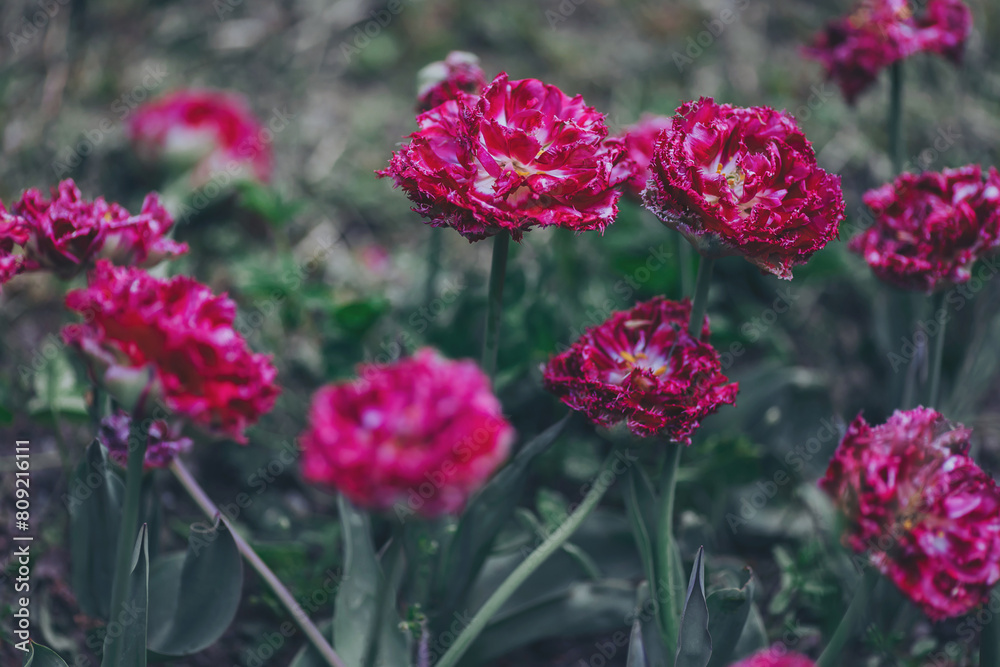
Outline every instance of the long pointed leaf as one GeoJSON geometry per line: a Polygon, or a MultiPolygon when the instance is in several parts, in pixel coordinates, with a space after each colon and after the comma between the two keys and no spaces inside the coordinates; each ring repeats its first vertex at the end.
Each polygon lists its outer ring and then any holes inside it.
{"type": "MultiPolygon", "coordinates": [[[[342,495],[338,501],[345,550],[344,563],[344,576],[336,598],[333,625],[333,647],[348,666],[361,665],[377,611],[376,599],[382,574],[374,547],[368,515],[352,506],[342,495]]],[[[379,651],[377,665],[392,667],[408,664],[409,651],[403,633],[398,629],[399,619],[396,610],[393,606],[384,610],[378,644],[379,651]]]]}
{"type": "Polygon", "coordinates": [[[111,616],[105,639],[103,667],[144,667],[147,663],[147,647],[148,588],[149,572],[148,547],[148,525],[142,524],[133,552],[126,600],[124,608],[111,616]],[[111,664],[109,646],[116,641],[121,641],[120,663],[116,665],[111,664]]]}
{"type": "Polygon", "coordinates": [[[22,667],[68,667],[66,662],[53,651],[46,647],[32,642],[22,664],[22,667]]]}
{"type": "Polygon", "coordinates": [[[217,520],[214,527],[196,523],[191,526],[187,551],[163,557],[154,562],[151,574],[150,589],[151,608],[150,623],[152,630],[149,640],[150,649],[161,655],[182,656],[198,652],[215,642],[231,624],[240,603],[243,575],[242,560],[233,537],[224,524],[217,520]]]}
{"type": "Polygon", "coordinates": [[[511,461],[490,480],[470,503],[461,518],[453,538],[447,546],[435,577],[435,596],[439,601],[441,615],[450,623],[452,613],[460,603],[462,596],[476,577],[489,554],[493,541],[513,514],[526,483],[529,467],[539,455],[545,452],[564,430],[573,413],[569,413],[561,420],[541,433],[524,445],[511,461]]]}
{"type": "Polygon", "coordinates": [[[121,520],[124,485],[121,480],[111,469],[106,449],[95,439],[88,447],[70,482],[68,493],[63,497],[70,513],[71,575],[74,593],[83,611],[90,616],[107,618],[110,610],[112,584],[114,577],[115,549],[121,520]]]}
{"type": "Polygon", "coordinates": [[[713,652],[708,667],[726,667],[732,663],[738,642],[746,627],[753,601],[755,585],[753,574],[747,568],[748,578],[741,588],[727,588],[713,592],[707,599],[709,615],[709,630],[712,640],[713,652]]]}
{"type": "Polygon", "coordinates": [[[638,617],[633,622],[629,645],[629,649],[626,663],[626,667],[649,667],[646,657],[645,650],[643,643],[642,624],[638,617]]]}
{"type": "Polygon", "coordinates": [[[681,621],[675,667],[707,667],[712,654],[712,639],[708,630],[709,616],[704,583],[704,547],[700,547],[693,565],[681,621]]]}

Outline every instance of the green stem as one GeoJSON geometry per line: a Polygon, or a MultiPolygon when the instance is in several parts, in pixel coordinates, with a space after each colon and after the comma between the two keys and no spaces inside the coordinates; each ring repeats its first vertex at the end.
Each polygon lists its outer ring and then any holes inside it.
{"type": "Polygon", "coordinates": [[[486,626],[489,621],[528,578],[553,554],[559,550],[596,506],[616,478],[611,466],[617,461],[616,452],[612,451],[606,459],[591,488],[572,514],[544,540],[542,544],[523,561],[500,585],[475,614],[469,623],[434,667],[454,667],[486,626]]]}
{"type": "Polygon", "coordinates": [[[667,583],[669,599],[664,603],[659,605],[661,631],[667,651],[666,655],[674,655],[676,651],[680,625],[680,616],[684,594],[684,584],[682,580],[682,569],[678,560],[679,552],[674,541],[673,524],[677,475],[683,446],[678,443],[669,443],[673,450],[668,457],[662,474],[660,488],[660,504],[657,551],[657,566],[659,580],[667,583]]]}
{"type": "Polygon", "coordinates": [[[345,667],[343,662],[284,585],[235,529],[225,515],[221,513],[180,460],[176,459],[170,464],[170,470],[207,517],[213,520],[217,518],[224,524],[234,540],[238,550],[245,559],[271,589],[301,629],[329,667],[345,667]]]}
{"type": "Polygon", "coordinates": [[[902,119],[903,101],[903,66],[902,61],[897,61],[890,68],[890,99],[888,117],[889,149],[894,175],[898,175],[902,169],[903,161],[902,119]]]}
{"type": "Polygon", "coordinates": [[[394,530],[391,542],[385,556],[382,560],[383,567],[382,576],[377,578],[375,605],[375,612],[372,617],[362,663],[363,667],[375,667],[377,661],[382,622],[386,607],[390,605],[389,596],[394,591],[393,582],[396,575],[395,568],[405,560],[401,556],[403,536],[398,524],[394,530]]]}
{"type": "Polygon", "coordinates": [[[443,242],[443,230],[435,228],[430,228],[430,237],[428,241],[427,270],[424,294],[425,303],[429,304],[435,299],[437,278],[440,270],[441,258],[443,242]]]}
{"type": "Polygon", "coordinates": [[[840,659],[840,655],[844,647],[862,618],[867,614],[872,591],[879,580],[879,571],[870,567],[865,572],[859,585],[855,592],[854,597],[828,644],[816,663],[816,667],[840,667],[843,663],[840,659]]]}
{"type": "Polygon", "coordinates": [[[692,287],[691,282],[691,269],[694,252],[690,242],[679,232],[675,232],[676,245],[679,257],[679,265],[681,276],[681,293],[682,297],[691,294],[692,287]]]}
{"type": "Polygon", "coordinates": [[[945,308],[945,292],[941,292],[933,301],[933,309],[931,314],[930,321],[936,321],[939,326],[931,360],[931,373],[927,406],[933,408],[937,407],[944,350],[944,345],[946,334],[945,325],[946,319],[938,316],[939,311],[945,308]]]}
{"type": "Polygon", "coordinates": [[[692,337],[699,338],[707,308],[708,295],[715,259],[708,257],[702,257],[699,266],[689,327],[689,332],[692,337]]]}
{"type": "MultiPolygon", "coordinates": [[[[130,449],[127,456],[126,487],[122,517],[119,531],[109,619],[117,618],[125,603],[128,592],[131,559],[135,543],[138,527],[144,460],[149,437],[140,415],[140,410],[133,418],[130,431],[130,449]],[[134,450],[131,446],[134,440],[135,444],[134,450]]],[[[108,642],[105,648],[108,660],[107,664],[113,667],[120,667],[123,647],[123,635],[113,637],[109,636],[108,642]]]]}
{"type": "Polygon", "coordinates": [[[491,378],[495,377],[499,344],[499,337],[502,309],[502,298],[510,238],[510,234],[506,231],[495,234],[492,256],[491,269],[489,283],[488,306],[482,358],[482,366],[487,375],[491,378]]]}

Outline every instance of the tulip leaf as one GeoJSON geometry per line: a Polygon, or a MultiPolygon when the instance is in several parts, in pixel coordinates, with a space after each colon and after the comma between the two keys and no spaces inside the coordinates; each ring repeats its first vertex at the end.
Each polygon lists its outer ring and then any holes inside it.
{"type": "Polygon", "coordinates": [[[111,468],[106,450],[96,439],[90,445],[70,480],[68,492],[63,499],[68,508],[70,517],[71,575],[73,590],[82,610],[90,616],[107,618],[110,610],[115,558],[124,493],[124,484],[111,468]]]}
{"type": "Polygon", "coordinates": [[[684,606],[681,617],[678,647],[674,667],[707,667],[712,654],[712,639],[709,633],[709,612],[705,595],[704,574],[704,547],[700,547],[693,565],[684,606]]]}
{"type": "Polygon", "coordinates": [[[546,451],[564,430],[573,413],[568,413],[565,417],[536,436],[525,444],[508,464],[495,475],[470,502],[460,520],[453,538],[445,548],[435,579],[437,600],[440,606],[437,610],[446,623],[450,623],[452,614],[460,604],[462,597],[478,575],[489,554],[495,538],[513,515],[525,485],[530,467],[537,457],[546,451]]]}
{"type": "Polygon", "coordinates": [[[753,601],[755,583],[752,573],[747,569],[747,580],[741,588],[727,588],[716,591],[708,596],[707,601],[709,616],[709,632],[711,636],[713,649],[709,667],[725,667],[733,662],[733,656],[740,638],[746,627],[753,601]]]}
{"type": "Polygon", "coordinates": [[[112,611],[105,637],[102,667],[144,667],[147,663],[147,633],[149,570],[148,545],[148,525],[142,524],[134,548],[130,565],[130,574],[127,580],[128,591],[123,609],[112,611]],[[111,646],[116,643],[120,643],[118,664],[113,664],[112,656],[115,652],[111,646]]]}
{"type": "Polygon", "coordinates": [[[638,617],[633,621],[629,644],[629,649],[626,662],[626,667],[650,667],[646,657],[643,641],[642,624],[638,617]]]}
{"type": "MultiPolygon", "coordinates": [[[[337,594],[334,606],[333,633],[333,647],[347,665],[362,665],[378,612],[377,597],[383,575],[376,554],[368,515],[352,506],[346,498],[340,496],[338,503],[345,551],[343,580],[337,594]]],[[[382,611],[377,644],[378,652],[376,666],[391,667],[409,664],[409,650],[405,636],[399,629],[399,619],[394,604],[386,604],[382,611]]]]}
{"type": "Polygon", "coordinates": [[[22,664],[22,667],[68,667],[66,662],[53,651],[45,646],[32,642],[22,664]]]}
{"type": "MultiPolygon", "coordinates": [[[[464,667],[487,664],[496,658],[528,644],[546,638],[601,634],[617,631],[607,642],[606,651],[625,652],[628,640],[627,621],[635,610],[635,586],[631,582],[606,578],[605,581],[574,583],[513,608],[503,608],[493,617],[460,664],[464,667]]],[[[457,615],[455,619],[456,627],[448,631],[458,630],[470,620],[467,616],[457,615]]]]}
{"type": "Polygon", "coordinates": [[[197,523],[191,525],[187,550],[158,558],[153,565],[150,579],[151,621],[152,632],[149,641],[149,649],[160,655],[171,656],[189,655],[202,650],[216,641],[231,624],[240,603],[243,574],[241,557],[235,541],[227,526],[217,519],[213,526],[197,523]]]}
{"type": "Polygon", "coordinates": [[[656,582],[657,578],[654,540],[658,524],[658,504],[653,486],[640,465],[629,466],[624,496],[627,513],[631,528],[643,566],[647,581],[656,582]]]}

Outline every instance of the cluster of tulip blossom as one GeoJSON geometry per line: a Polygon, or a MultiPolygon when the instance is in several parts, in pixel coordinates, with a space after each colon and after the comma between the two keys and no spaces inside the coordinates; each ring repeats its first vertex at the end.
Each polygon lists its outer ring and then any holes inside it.
{"type": "MultiPolygon", "coordinates": [[[[83,315],[85,323],[68,325],[63,332],[64,341],[83,355],[92,380],[106,389],[126,410],[104,418],[98,437],[108,448],[113,459],[124,465],[127,458],[131,421],[135,416],[157,415],[148,428],[145,467],[164,467],[193,444],[182,432],[188,425],[210,435],[246,442],[245,430],[273,407],[277,395],[276,370],[268,357],[251,352],[245,340],[235,331],[236,303],[189,278],[158,279],[143,270],[188,253],[188,245],[169,238],[176,225],[155,192],[147,195],[137,215],[100,197],[88,201],[71,179],[54,186],[50,198],[31,188],[8,207],[0,201],[0,285],[26,273],[47,273],[66,281],[84,273],[88,285],[67,294],[66,307],[83,315]]],[[[250,156],[254,175],[265,180],[269,175],[270,153],[248,142],[259,133],[260,126],[238,98],[208,91],[179,91],[138,109],[130,126],[137,152],[163,151],[157,157],[167,160],[171,151],[201,151],[196,173],[207,172],[227,159],[244,163],[250,156]],[[255,150],[239,152],[241,145],[255,150]]]]}
{"type": "MultiPolygon", "coordinates": [[[[681,232],[705,259],[738,254],[764,271],[784,279],[836,236],[845,209],[839,178],[819,168],[810,144],[789,114],[765,107],[738,108],[704,98],[681,105],[672,117],[647,115],[617,135],[609,134],[602,114],[555,87],[533,79],[512,80],[503,72],[488,83],[474,55],[456,54],[423,70],[416,130],[378,175],[392,178],[431,226],[451,227],[473,242],[507,232],[516,241],[533,226],[602,231],[614,220],[621,193],[642,201],[666,226],[681,232]]],[[[849,522],[845,543],[870,557],[872,563],[935,620],[960,615],[983,603],[1000,574],[998,487],[967,455],[969,433],[928,408],[917,408],[873,429],[859,416],[841,443],[821,486],[834,497],[849,522]],[[888,530],[896,536],[890,548],[871,548],[870,539],[888,530]]],[[[661,437],[688,445],[702,418],[735,401],[738,388],[724,376],[706,318],[689,333],[692,303],[657,298],[609,317],[544,366],[544,387],[599,427],[624,422],[637,437],[661,437]]],[[[460,439],[450,418],[456,401],[486,410],[467,414],[469,430],[481,419],[503,420],[484,377],[460,382],[448,398],[411,366],[447,363],[425,351],[376,372],[377,381],[329,386],[316,396],[310,426],[303,438],[309,479],[336,487],[367,506],[385,510],[442,465],[441,452],[460,439]],[[350,470],[365,469],[363,483],[350,470]],[[421,406],[412,415],[402,406],[421,406]]],[[[907,174],[864,195],[876,223],[849,243],[880,279],[902,287],[929,292],[965,282],[975,261],[1000,250],[1000,183],[994,168],[984,177],[977,165],[935,173],[907,174]]],[[[933,51],[957,60],[969,31],[968,9],[960,1],[933,0],[919,18],[897,2],[868,2],[850,18],[832,25],[813,48],[851,99],[882,67],[918,51],[933,51]]],[[[440,501],[424,512],[457,511],[478,481],[503,461],[509,429],[493,428],[480,453],[451,463],[440,501]]],[[[739,663],[741,667],[812,665],[803,655],[765,652],[739,663]]]]}
{"type": "MultiPolygon", "coordinates": [[[[671,116],[644,115],[637,124],[612,135],[603,114],[549,83],[499,74],[489,82],[473,54],[455,53],[421,71],[415,131],[378,174],[402,189],[428,225],[451,228],[472,242],[504,234],[519,242],[532,227],[602,232],[615,221],[622,194],[642,202],[666,227],[684,236],[710,267],[715,258],[734,255],[783,280],[836,237],[846,209],[839,177],[820,168],[811,145],[791,115],[765,106],[741,108],[703,98],[682,103],[671,116]]],[[[164,407],[150,429],[145,467],[163,467],[193,445],[183,426],[246,443],[246,430],[272,408],[280,391],[271,358],[254,352],[234,329],[235,303],[188,277],[157,278],[143,270],[189,250],[169,237],[174,221],[151,193],[137,215],[103,199],[85,200],[73,181],[63,181],[48,199],[34,189],[0,212],[0,285],[23,273],[47,271],[64,280],[86,273],[88,285],[67,294],[66,305],[85,319],[64,329],[63,337],[85,359],[92,378],[128,409],[105,418],[99,433],[116,461],[126,461],[131,416],[164,407]]],[[[1000,577],[1000,489],[969,455],[970,431],[928,407],[897,412],[883,425],[871,426],[860,415],[851,424],[820,483],[847,520],[843,539],[934,620],[959,616],[981,606],[1000,577]]],[[[430,348],[390,364],[359,366],[357,379],[323,386],[313,397],[308,424],[300,438],[304,479],[337,490],[364,508],[433,517],[457,513],[509,456],[515,435],[486,374],[474,362],[449,360],[430,348]],[[434,487],[413,503],[415,488],[434,487]]],[[[599,428],[623,423],[637,437],[689,446],[703,419],[736,401],[739,387],[725,376],[699,296],[694,302],[658,297],[613,314],[543,366],[543,388],[599,428]]],[[[848,243],[882,281],[929,294],[968,281],[976,261],[1000,252],[1000,173],[970,165],[937,173],[906,174],[863,195],[876,222],[848,243]]],[[[924,50],[958,60],[972,25],[968,9],[960,0],[931,0],[919,17],[901,0],[868,0],[850,17],[831,23],[811,49],[851,101],[887,65],[924,50]]],[[[270,153],[250,141],[259,126],[233,97],[203,91],[181,91],[138,111],[129,127],[138,152],[150,155],[203,149],[194,172],[203,176],[225,160],[242,159],[259,180],[270,177],[270,153]]],[[[736,667],[808,667],[808,657],[766,650],[736,667]]]]}

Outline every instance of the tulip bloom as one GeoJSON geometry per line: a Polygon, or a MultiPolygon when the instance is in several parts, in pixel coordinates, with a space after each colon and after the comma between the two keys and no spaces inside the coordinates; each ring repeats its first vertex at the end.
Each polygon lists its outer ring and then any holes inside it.
{"type": "Polygon", "coordinates": [[[863,200],[875,213],[875,224],[849,242],[849,248],[863,257],[879,278],[898,287],[930,293],[969,281],[975,261],[1000,251],[1000,174],[991,167],[984,181],[978,164],[959,168],[918,174],[903,173],[893,182],[867,192],[863,200]]]}
{"type": "Polygon", "coordinates": [[[642,194],[646,186],[649,175],[649,167],[652,160],[657,141],[663,131],[671,128],[672,120],[669,116],[658,116],[650,114],[644,114],[636,124],[626,127],[614,140],[622,142],[625,148],[627,160],[621,162],[618,168],[628,170],[628,179],[625,183],[625,193],[638,201],[642,201],[642,194]]]}
{"type": "Polygon", "coordinates": [[[709,335],[708,318],[704,323],[700,338],[692,337],[687,330],[692,306],[689,301],[676,302],[657,297],[628,311],[616,312],[604,323],[589,330],[566,351],[551,359],[544,369],[544,386],[570,408],[582,412],[596,425],[609,426],[624,420],[632,432],[640,436],[663,435],[688,445],[702,418],[716,411],[721,404],[734,404],[738,386],[723,375],[718,353],[707,341],[709,335]]]}
{"type": "Polygon", "coordinates": [[[972,17],[969,9],[962,0],[929,0],[925,10],[920,16],[915,15],[907,0],[864,0],[850,16],[830,21],[804,54],[823,63],[829,78],[839,85],[848,103],[853,104],[860,93],[874,83],[882,69],[898,61],[922,51],[934,52],[957,64],[961,62],[966,41],[971,33],[972,17]]]}
{"type": "Polygon", "coordinates": [[[839,177],[829,174],[817,166],[813,149],[790,115],[765,107],[742,108],[716,103],[708,97],[679,106],[671,126],[657,143],[644,196],[646,206],[658,216],[664,224],[681,232],[705,257],[739,254],[764,271],[790,280],[793,267],[806,262],[811,255],[837,236],[839,223],[844,217],[844,204],[839,177]]]}
{"type": "Polygon", "coordinates": [[[118,265],[153,266],[164,260],[172,259],[188,251],[187,245],[166,238],[174,223],[154,192],[146,196],[140,212],[135,216],[114,202],[106,202],[101,196],[92,201],[85,200],[73,181],[69,179],[61,182],[48,200],[36,189],[28,189],[9,211],[0,203],[0,285],[21,273],[49,271],[63,279],[70,279],[93,265],[98,259],[107,259],[118,265]],[[15,255],[15,248],[23,251],[15,255]]]}
{"type": "Polygon", "coordinates": [[[268,132],[256,118],[245,99],[233,93],[197,89],[175,91],[140,107],[129,119],[128,134],[138,155],[146,161],[170,160],[194,165],[192,180],[195,186],[205,185],[218,174],[231,175],[233,171],[265,183],[271,179],[272,157],[268,132]]]}
{"type": "Polygon", "coordinates": [[[987,601],[990,590],[1000,579],[1000,491],[993,480],[968,456],[970,429],[948,423],[940,413],[923,407],[907,411],[897,411],[885,424],[871,427],[860,415],[853,421],[834,455],[819,486],[830,495],[848,522],[843,542],[859,554],[866,553],[870,561],[934,621],[965,614],[987,601]]]}
{"type": "Polygon", "coordinates": [[[479,64],[479,58],[470,52],[453,51],[442,61],[438,61],[425,66],[418,74],[417,111],[422,112],[427,111],[449,100],[458,99],[464,94],[479,96],[487,85],[485,74],[479,64]]]}
{"type": "Polygon", "coordinates": [[[608,142],[604,116],[585,104],[580,96],[569,98],[556,87],[533,79],[510,81],[503,72],[478,97],[461,93],[417,117],[419,128],[378,175],[392,178],[414,203],[413,209],[435,226],[452,227],[472,242],[506,231],[519,241],[525,231],[536,226],[558,226],[577,231],[602,230],[614,220],[620,195],[615,186],[626,177],[612,178],[624,148],[608,142]]]}
{"type": "Polygon", "coordinates": [[[514,434],[490,388],[490,381],[472,361],[452,361],[427,348],[387,366],[360,365],[358,379],[322,387],[313,398],[307,430],[300,436],[303,475],[307,481],[332,487],[360,506],[378,510],[394,509],[399,519],[414,514],[429,517],[460,512],[468,499],[507,458],[514,434]]]}
{"type": "Polygon", "coordinates": [[[65,299],[68,307],[87,316],[87,323],[70,325],[62,331],[65,341],[83,353],[95,378],[126,405],[150,408],[154,402],[161,404],[176,417],[216,435],[246,443],[245,429],[272,408],[280,391],[275,383],[276,371],[268,356],[252,353],[244,339],[233,328],[237,306],[227,297],[214,295],[209,288],[189,278],[157,279],[139,269],[114,267],[106,260],[99,262],[90,276],[88,287],[70,292],[65,299]]]}

